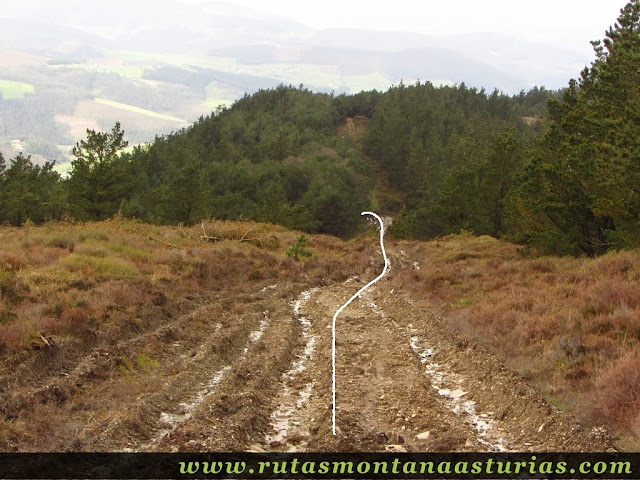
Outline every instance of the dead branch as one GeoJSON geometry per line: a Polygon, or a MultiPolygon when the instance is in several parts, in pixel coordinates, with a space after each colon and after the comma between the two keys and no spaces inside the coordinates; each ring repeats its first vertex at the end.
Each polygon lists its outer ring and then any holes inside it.
{"type": "Polygon", "coordinates": [[[171,243],[165,242],[154,237],[150,235],[148,235],[148,237],[149,239],[157,242],[169,247],[176,248],[180,248],[176,245],[171,243]]]}
{"type": "Polygon", "coordinates": [[[41,340],[45,343],[48,348],[52,348],[52,346],[50,342],[42,335],[40,335],[41,340]]]}
{"type": "Polygon", "coordinates": [[[220,241],[225,239],[221,236],[218,236],[220,235],[213,237],[204,235],[200,237],[202,238],[201,239],[206,241],[215,242],[213,243],[220,241]]]}
{"type": "Polygon", "coordinates": [[[203,240],[212,242],[216,242],[220,241],[224,239],[223,237],[219,235],[213,236],[209,236],[206,231],[205,228],[204,223],[204,219],[201,224],[203,232],[203,234],[200,238],[203,240]]]}
{"type": "Polygon", "coordinates": [[[248,234],[253,230],[256,228],[254,227],[252,227],[244,233],[239,241],[241,242],[244,241],[254,241],[259,239],[247,239],[246,236],[248,234]]]}

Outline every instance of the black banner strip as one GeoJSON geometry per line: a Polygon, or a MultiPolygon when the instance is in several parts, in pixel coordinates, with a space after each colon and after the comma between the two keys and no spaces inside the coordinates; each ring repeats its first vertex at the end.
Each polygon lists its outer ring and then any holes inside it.
{"type": "Polygon", "coordinates": [[[0,479],[241,479],[335,479],[339,478],[364,479],[544,479],[640,479],[640,453],[412,453],[220,453],[0,453],[0,479]]]}

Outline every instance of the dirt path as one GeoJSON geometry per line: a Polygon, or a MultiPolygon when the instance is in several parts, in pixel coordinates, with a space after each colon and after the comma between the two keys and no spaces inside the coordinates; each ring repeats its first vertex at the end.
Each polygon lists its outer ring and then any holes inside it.
{"type": "Polygon", "coordinates": [[[384,280],[367,292],[337,319],[337,436],[331,435],[331,318],[335,310],[365,282],[353,280],[304,294],[296,307],[296,315],[310,323],[307,337],[314,347],[300,358],[304,367],[293,374],[289,371],[281,380],[281,393],[275,399],[270,427],[260,445],[265,450],[479,451],[606,450],[612,446],[604,432],[584,429],[571,417],[556,411],[517,375],[509,371],[487,352],[466,344],[443,330],[438,318],[391,288],[384,280]]]}
{"type": "MultiPolygon", "coordinates": [[[[86,399],[68,410],[68,419],[78,425],[80,442],[70,448],[109,451],[211,451],[238,450],[275,451],[599,451],[613,449],[607,432],[582,427],[569,415],[556,411],[519,376],[503,366],[492,354],[454,335],[428,302],[392,289],[389,279],[382,279],[340,314],[336,328],[337,436],[331,434],[331,325],[333,313],[379,271],[374,260],[370,278],[355,278],[329,286],[271,285],[233,300],[214,298],[182,316],[130,339],[134,351],[152,338],[165,345],[164,360],[174,371],[154,376],[152,372],[131,380],[104,372],[114,372],[113,357],[96,349],[88,351],[83,360],[53,380],[44,379],[37,388],[18,388],[14,397],[33,395],[64,395],[65,389],[75,388],[75,395],[86,399]],[[117,411],[103,411],[97,406],[116,389],[138,388],[117,411]],[[180,334],[186,324],[199,335],[180,334]],[[145,381],[154,389],[149,393],[144,392],[145,381]]],[[[391,252],[392,261],[420,268],[401,252],[391,252]]]]}
{"type": "Polygon", "coordinates": [[[384,278],[338,316],[336,358],[338,436],[331,433],[331,320],[336,309],[369,280],[353,278],[343,283],[303,290],[291,296],[292,291],[276,287],[263,293],[263,320],[241,331],[236,357],[211,369],[210,382],[171,412],[163,412],[164,429],[159,429],[153,442],[145,445],[152,450],[199,450],[203,449],[273,451],[601,451],[613,448],[605,432],[583,428],[573,417],[555,410],[518,375],[504,367],[493,355],[451,334],[427,303],[394,291],[384,278]]]}

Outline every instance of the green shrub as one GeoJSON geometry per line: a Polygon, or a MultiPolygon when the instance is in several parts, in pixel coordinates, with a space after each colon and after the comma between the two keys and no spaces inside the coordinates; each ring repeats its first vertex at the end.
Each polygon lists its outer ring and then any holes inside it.
{"type": "Polygon", "coordinates": [[[90,273],[112,276],[134,276],[139,273],[135,266],[120,259],[108,258],[101,258],[78,254],[71,254],[61,259],[60,263],[72,271],[79,270],[87,271],[90,273]]]}
{"type": "Polygon", "coordinates": [[[78,236],[80,241],[92,240],[103,241],[109,241],[109,235],[106,231],[98,229],[99,230],[87,230],[80,232],[78,236]]]}
{"type": "Polygon", "coordinates": [[[70,253],[73,252],[75,248],[75,240],[72,236],[63,234],[59,234],[49,238],[46,242],[46,246],[64,249],[68,249],[70,253]]]}
{"type": "Polygon", "coordinates": [[[302,235],[292,244],[288,247],[285,253],[288,257],[292,257],[296,261],[300,261],[301,258],[308,258],[312,257],[312,252],[307,249],[307,240],[306,236],[302,235]]]}
{"type": "Polygon", "coordinates": [[[23,299],[29,291],[29,288],[25,281],[17,276],[15,272],[0,271],[0,298],[6,302],[11,303],[17,303],[23,299]]]}

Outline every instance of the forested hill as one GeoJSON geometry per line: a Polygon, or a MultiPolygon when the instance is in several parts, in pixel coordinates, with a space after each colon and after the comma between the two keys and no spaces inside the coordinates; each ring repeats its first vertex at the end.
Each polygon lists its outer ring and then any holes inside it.
{"type": "MultiPolygon", "coordinates": [[[[334,96],[284,85],[245,96],[229,108],[221,109],[181,131],[157,138],[149,145],[135,148],[131,153],[118,153],[126,147],[123,131],[118,123],[110,133],[88,131],[88,138],[74,149],[75,158],[70,178],[62,180],[48,165],[39,168],[21,156],[4,175],[2,220],[18,225],[27,220],[39,222],[68,215],[83,221],[105,219],[117,212],[153,223],[190,224],[206,217],[231,220],[246,219],[281,224],[289,228],[347,236],[355,233],[361,221],[360,211],[370,208],[382,209],[382,213],[397,214],[409,186],[395,182],[397,165],[379,159],[376,151],[365,156],[362,146],[344,126],[347,119],[357,117],[361,126],[371,119],[372,130],[365,134],[365,150],[372,151],[376,141],[387,146],[382,155],[391,155],[396,145],[405,141],[404,134],[381,130],[398,91],[422,95],[423,102],[433,102],[433,120],[440,128],[458,132],[456,139],[466,131],[471,131],[470,123],[487,115],[498,117],[505,116],[523,132],[528,130],[521,117],[542,112],[549,92],[539,88],[512,98],[494,93],[490,95],[464,86],[435,88],[429,83],[394,88],[385,93],[374,91],[351,95],[334,96]],[[380,201],[375,172],[392,182],[391,201],[380,201]],[[464,113],[457,112],[458,105],[468,104],[464,113]],[[503,106],[490,113],[493,103],[503,106]]],[[[403,126],[410,131],[425,127],[408,104],[403,126]]],[[[451,138],[445,138],[440,148],[444,155],[456,144],[451,138]]]]}
{"type": "MultiPolygon", "coordinates": [[[[281,224],[289,228],[347,236],[357,231],[361,211],[372,207],[386,214],[398,215],[404,199],[409,210],[425,208],[424,189],[441,190],[450,171],[483,156],[488,145],[505,132],[524,144],[537,127],[528,125],[522,118],[540,119],[549,92],[541,88],[513,97],[458,86],[436,88],[428,83],[408,86],[401,84],[385,93],[375,91],[336,96],[284,85],[245,96],[229,108],[222,109],[176,133],[158,138],[149,145],[135,148],[133,152],[117,154],[127,145],[119,123],[110,133],[89,131],[88,138],[76,147],[71,177],[62,181],[48,165],[41,169],[20,156],[4,176],[2,219],[18,225],[28,219],[38,222],[68,214],[79,220],[102,220],[117,212],[153,223],[190,224],[206,217],[234,220],[242,218],[281,224]],[[347,120],[357,118],[359,142],[354,131],[344,127],[347,120]]],[[[421,236],[460,227],[442,218],[432,233],[417,229],[397,233],[421,236]]]]}
{"type": "Polygon", "coordinates": [[[0,158],[0,221],[19,224],[69,216],[81,220],[100,220],[118,213],[151,222],[172,224],[196,222],[203,218],[246,219],[276,223],[295,229],[348,236],[358,231],[361,211],[370,208],[396,217],[392,233],[397,237],[424,239],[462,230],[508,238],[555,254],[598,254],[611,249],[637,246],[640,235],[640,121],[640,0],[628,3],[602,43],[594,42],[596,58],[564,92],[553,93],[540,87],[513,97],[460,86],[438,88],[428,82],[396,86],[383,93],[375,91],[336,96],[283,85],[248,96],[178,132],[155,139],[152,144],[119,154],[126,145],[119,123],[110,133],[88,131],[88,139],[77,144],[70,178],[62,180],[49,165],[37,167],[27,158],[18,157],[8,166],[0,158]],[[346,125],[355,117],[358,131],[346,125]]]}
{"type": "Polygon", "coordinates": [[[352,234],[362,211],[369,206],[371,183],[362,155],[350,140],[337,136],[334,129],[339,116],[333,97],[315,93],[305,89],[281,86],[271,90],[263,90],[239,100],[232,107],[200,120],[184,131],[158,139],[147,149],[138,149],[130,156],[138,177],[138,187],[125,208],[125,212],[152,222],[171,223],[181,222],[190,223],[207,216],[233,220],[244,218],[281,224],[291,228],[342,235],[352,234]]]}
{"type": "Polygon", "coordinates": [[[441,171],[433,171],[432,176],[444,177],[448,168],[465,160],[454,158],[460,138],[473,139],[476,143],[489,142],[496,135],[488,121],[510,128],[523,139],[531,129],[522,119],[524,109],[528,115],[543,106],[548,92],[536,89],[528,95],[512,98],[468,89],[464,86],[435,88],[430,84],[417,84],[409,87],[402,85],[385,93],[365,92],[355,96],[333,96],[311,92],[305,89],[281,86],[245,97],[228,109],[201,120],[184,132],[157,139],[147,150],[136,150],[131,159],[141,177],[137,194],[131,198],[124,212],[154,222],[170,223],[181,222],[190,223],[208,215],[223,219],[249,218],[309,231],[348,235],[356,231],[362,209],[375,208],[384,213],[396,215],[405,196],[412,201],[418,189],[418,182],[398,181],[398,175],[416,178],[416,172],[405,169],[408,162],[406,145],[420,137],[450,161],[441,161],[441,171]],[[355,141],[354,132],[340,127],[353,117],[373,117],[364,135],[365,156],[355,141]],[[390,180],[397,201],[381,201],[374,171],[390,180]],[[423,110],[431,110],[433,133],[420,115],[423,110]],[[538,103],[525,107],[525,100],[538,96],[538,103]],[[443,131],[440,145],[434,144],[439,131],[443,131]],[[398,95],[406,97],[405,104],[398,99],[398,95]],[[479,121],[483,122],[484,128],[475,128],[479,121]]]}

